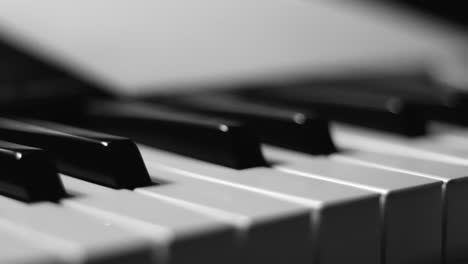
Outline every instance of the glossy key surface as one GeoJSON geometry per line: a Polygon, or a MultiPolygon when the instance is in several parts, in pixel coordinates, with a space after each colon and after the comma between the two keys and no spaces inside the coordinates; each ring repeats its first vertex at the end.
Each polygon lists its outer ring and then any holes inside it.
{"type": "Polygon", "coordinates": [[[156,104],[164,104],[177,107],[195,112],[213,115],[232,119],[244,122],[256,132],[264,142],[313,154],[328,154],[336,150],[329,133],[328,125],[328,121],[310,112],[303,112],[291,110],[287,108],[275,107],[264,104],[251,102],[238,96],[230,95],[226,93],[200,93],[182,96],[163,98],[155,98],[149,99],[156,104]]]}
{"type": "Polygon", "coordinates": [[[0,194],[24,201],[29,202],[34,202],[47,200],[50,201],[57,201],[67,195],[56,170],[55,165],[46,152],[39,149],[15,144],[3,141],[0,141],[0,194]]]}
{"type": "Polygon", "coordinates": [[[273,87],[245,89],[244,96],[263,102],[268,102],[274,105],[280,105],[315,111],[319,114],[327,118],[357,125],[391,132],[411,136],[424,135],[426,127],[425,120],[404,98],[384,94],[368,93],[361,92],[350,89],[321,84],[317,85],[307,83],[301,84],[284,85],[283,87],[273,87]]]}
{"type": "Polygon", "coordinates": [[[135,140],[152,146],[198,159],[239,169],[259,166],[263,166],[266,164],[261,153],[258,140],[247,128],[236,122],[197,115],[184,111],[138,103],[102,102],[90,103],[86,116],[86,123],[95,128],[121,135],[127,136],[135,140]]]}
{"type": "Polygon", "coordinates": [[[57,166],[60,171],[84,179],[111,187],[116,188],[132,188],[150,185],[151,183],[147,172],[138,150],[133,142],[126,138],[109,135],[48,122],[27,120],[29,121],[17,121],[9,119],[0,119],[0,138],[17,143],[45,149],[57,160],[57,166]]]}
{"type": "Polygon", "coordinates": [[[337,94],[350,92],[358,94],[389,96],[403,101],[422,117],[431,120],[440,120],[463,124],[467,125],[467,120],[466,115],[467,111],[468,93],[464,90],[456,87],[436,80],[435,76],[431,73],[429,69],[415,69],[411,70],[407,69],[402,71],[386,72],[368,72],[361,74],[346,74],[325,78],[318,78],[311,80],[310,89],[321,91],[321,89],[329,89],[332,93],[334,90],[337,94]]]}
{"type": "MultiPolygon", "coordinates": [[[[308,207],[246,190],[193,178],[163,170],[158,170],[154,167],[149,166],[150,173],[155,182],[160,182],[164,184],[134,189],[134,191],[154,200],[153,204],[159,204],[163,201],[167,201],[177,207],[182,207],[232,225],[236,230],[236,239],[241,255],[240,263],[261,263],[266,262],[274,264],[281,264],[290,262],[307,264],[311,262],[310,250],[311,246],[311,214],[308,207]]],[[[113,195],[114,190],[67,176],[61,175],[65,186],[70,193],[75,196],[100,196],[113,195]]],[[[172,215],[174,210],[166,213],[166,210],[158,210],[158,214],[172,215]]],[[[73,199],[72,203],[80,205],[80,199],[73,199]]],[[[138,218],[142,213],[133,215],[138,218]]],[[[151,166],[151,160],[145,161],[151,166]]],[[[90,204],[81,206],[87,208],[90,204]]],[[[124,200],[121,204],[128,204],[124,200]]],[[[117,199],[112,199],[114,203],[117,199]]],[[[156,225],[157,221],[152,221],[156,225]]]]}

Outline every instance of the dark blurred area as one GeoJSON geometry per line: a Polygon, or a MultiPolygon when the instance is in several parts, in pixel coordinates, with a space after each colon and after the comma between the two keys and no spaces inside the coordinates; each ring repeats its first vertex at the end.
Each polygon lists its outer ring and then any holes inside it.
{"type": "Polygon", "coordinates": [[[459,26],[465,27],[468,26],[468,18],[466,14],[464,3],[463,1],[438,1],[416,0],[386,0],[387,2],[397,4],[405,8],[409,8],[417,12],[424,13],[428,15],[436,17],[438,19],[450,22],[459,26]]]}
{"type": "Polygon", "coordinates": [[[52,119],[57,121],[67,119],[79,112],[82,105],[85,100],[90,97],[103,96],[101,89],[97,88],[95,84],[91,84],[82,79],[71,74],[57,66],[46,62],[24,53],[23,51],[17,48],[13,44],[5,42],[0,39],[0,115],[13,117],[18,116],[23,116],[52,119]]]}

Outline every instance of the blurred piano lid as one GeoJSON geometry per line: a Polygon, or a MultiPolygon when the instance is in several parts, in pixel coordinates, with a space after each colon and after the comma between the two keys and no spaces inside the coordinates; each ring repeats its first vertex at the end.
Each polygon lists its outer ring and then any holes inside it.
{"type": "Polygon", "coordinates": [[[255,80],[275,80],[300,74],[320,74],[347,68],[360,69],[363,65],[385,67],[387,62],[411,59],[444,58],[463,49],[466,42],[466,35],[454,29],[422,18],[418,18],[400,10],[384,8],[375,4],[370,5],[361,1],[297,0],[84,0],[77,1],[51,0],[37,1],[1,0],[0,5],[0,33],[5,40],[78,75],[125,95],[134,95],[148,92],[173,90],[177,88],[222,87],[229,84],[255,80]]]}

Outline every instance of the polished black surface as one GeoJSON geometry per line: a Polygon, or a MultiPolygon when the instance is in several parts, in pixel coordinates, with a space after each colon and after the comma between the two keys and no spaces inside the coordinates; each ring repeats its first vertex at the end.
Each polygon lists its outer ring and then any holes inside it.
{"type": "Polygon", "coordinates": [[[432,76],[428,70],[421,69],[419,70],[396,72],[385,72],[362,74],[333,76],[333,78],[326,78],[311,80],[308,85],[317,92],[321,92],[321,89],[329,89],[331,94],[334,92],[338,94],[352,91],[353,93],[371,96],[375,95],[392,97],[402,102],[423,118],[429,120],[436,120],[464,125],[468,125],[468,92],[458,87],[443,83],[432,76]]]}
{"type": "Polygon", "coordinates": [[[263,87],[246,89],[240,92],[241,95],[251,100],[278,106],[283,106],[310,111],[314,111],[324,118],[353,124],[366,127],[409,136],[420,136],[425,134],[426,130],[426,120],[414,106],[406,98],[385,94],[364,92],[357,89],[352,89],[352,86],[344,86],[327,83],[318,82],[313,82],[296,83],[272,87],[263,87]]]}
{"type": "Polygon", "coordinates": [[[162,97],[156,97],[148,100],[159,105],[163,104],[183,109],[197,113],[207,114],[235,120],[246,123],[264,142],[274,145],[312,154],[329,154],[337,150],[336,149],[330,135],[328,121],[319,117],[311,112],[300,112],[281,107],[272,107],[266,104],[254,103],[243,98],[225,93],[199,93],[182,96],[175,96],[166,98],[162,97]]]}
{"type": "Polygon", "coordinates": [[[19,121],[8,119],[0,119],[0,139],[26,145],[45,149],[49,152],[56,158],[59,171],[72,176],[114,188],[126,188],[130,189],[150,185],[151,183],[149,176],[140,154],[135,144],[129,139],[52,123],[48,122],[27,120],[28,121],[19,121]]]}
{"type": "Polygon", "coordinates": [[[100,130],[129,137],[137,141],[154,147],[232,168],[241,169],[265,165],[266,163],[261,153],[259,140],[246,127],[239,123],[195,114],[185,111],[135,102],[96,101],[89,104],[83,124],[100,130]]]}
{"type": "Polygon", "coordinates": [[[53,201],[57,201],[62,198],[66,197],[66,193],[56,169],[53,161],[47,153],[40,149],[19,145],[4,141],[0,141],[0,194],[8,196],[26,202],[53,201]]]}

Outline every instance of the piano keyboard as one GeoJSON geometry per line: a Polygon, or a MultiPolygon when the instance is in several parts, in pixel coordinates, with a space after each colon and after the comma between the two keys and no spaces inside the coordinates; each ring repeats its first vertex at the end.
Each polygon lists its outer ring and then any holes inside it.
{"type": "MultiPolygon", "coordinates": [[[[235,92],[209,93],[200,97],[164,97],[127,101],[97,98],[84,102],[78,115],[65,121],[31,119],[23,114],[0,119],[0,151],[3,168],[7,168],[0,178],[0,229],[5,247],[14,247],[1,253],[1,263],[233,263],[338,263],[346,261],[365,263],[457,263],[467,258],[466,220],[468,220],[466,171],[468,167],[466,129],[453,125],[437,130],[429,127],[423,136],[410,137],[397,127],[367,126],[351,113],[345,121],[356,126],[330,124],[324,118],[307,110],[246,99],[235,92]],[[20,249],[27,250],[27,256],[20,249]]],[[[353,107],[335,105],[334,111],[354,111],[353,107]]],[[[358,109],[363,120],[368,117],[367,110],[358,109]]],[[[400,118],[401,112],[390,118],[400,118]]]]}
{"type": "MultiPolygon", "coordinates": [[[[258,81],[233,83],[231,89],[211,90],[194,90],[125,96],[111,92],[95,78],[70,71],[70,66],[41,59],[10,38],[13,31],[5,30],[0,49],[0,264],[163,264],[214,263],[331,264],[348,263],[371,264],[455,264],[468,262],[468,92],[461,83],[446,82],[423,64],[402,68],[323,75],[317,74],[258,81]]],[[[307,27],[299,27],[296,41],[305,40],[287,55],[277,53],[278,48],[289,47],[286,41],[260,49],[251,69],[238,60],[216,67],[217,58],[198,64],[205,71],[184,66],[179,73],[186,77],[179,83],[174,60],[167,68],[161,66],[164,61],[151,61],[143,71],[136,70],[143,53],[128,61],[128,68],[118,66],[122,61],[114,58],[103,64],[98,63],[106,54],[86,51],[89,45],[75,46],[87,55],[92,70],[114,66],[99,73],[103,76],[118,76],[124,85],[170,82],[182,86],[191,78],[194,88],[205,78],[250,73],[261,74],[262,65],[302,64],[302,58],[314,59],[314,55],[305,55],[312,40],[300,34],[307,27]],[[160,78],[152,75],[159,66],[162,72],[160,78]]],[[[20,2],[5,3],[0,13],[8,28],[16,27],[27,32],[24,21],[36,21],[38,29],[47,24],[43,11],[27,17],[20,2]]],[[[289,28],[288,17],[278,16],[285,7],[301,16],[296,22],[308,22],[307,3],[272,1],[271,16],[263,14],[265,25],[289,28]]],[[[52,45],[64,57],[70,56],[69,41],[77,38],[53,22],[48,29],[63,36],[52,45]]],[[[226,7],[243,9],[246,20],[256,17],[258,9],[245,3],[238,6],[233,2],[204,0],[221,13],[226,7]]],[[[262,25],[255,24],[245,32],[235,32],[237,37],[250,37],[264,44],[278,39],[275,29],[265,30],[264,39],[256,37],[262,25]]],[[[228,45],[222,47],[230,59],[250,55],[253,49],[240,50],[228,45]]],[[[210,49],[202,48],[207,32],[192,38],[199,59],[210,49]]],[[[38,46],[51,35],[28,31],[38,46]]],[[[118,2],[114,15],[120,19],[127,11],[125,2],[118,2]]],[[[325,5],[317,4],[316,13],[329,12],[328,17],[340,17],[325,5]]],[[[418,42],[403,36],[401,43],[419,49],[418,42]]],[[[168,9],[175,8],[169,4],[157,10],[158,20],[168,9]]],[[[167,56],[171,56],[186,48],[184,41],[167,56]]],[[[122,50],[116,45],[102,45],[117,54],[122,50]]],[[[56,0],[66,16],[75,13],[56,0]]],[[[143,47],[154,45],[154,37],[148,42],[133,41],[143,47]]],[[[213,26],[210,19],[193,22],[213,26]]],[[[122,22],[121,29],[125,32],[133,28],[122,22]]],[[[205,13],[192,6],[196,16],[205,13]]],[[[231,38],[220,38],[220,43],[229,43],[231,38]]],[[[109,34],[110,43],[119,36],[109,34]]],[[[85,65],[78,57],[76,67],[85,65]]],[[[344,22],[356,21],[345,15],[344,22]]],[[[439,45],[422,46],[430,50],[439,45]]],[[[365,33],[373,26],[360,29],[365,33]]],[[[105,6],[105,1],[95,5],[105,6]]]]}

